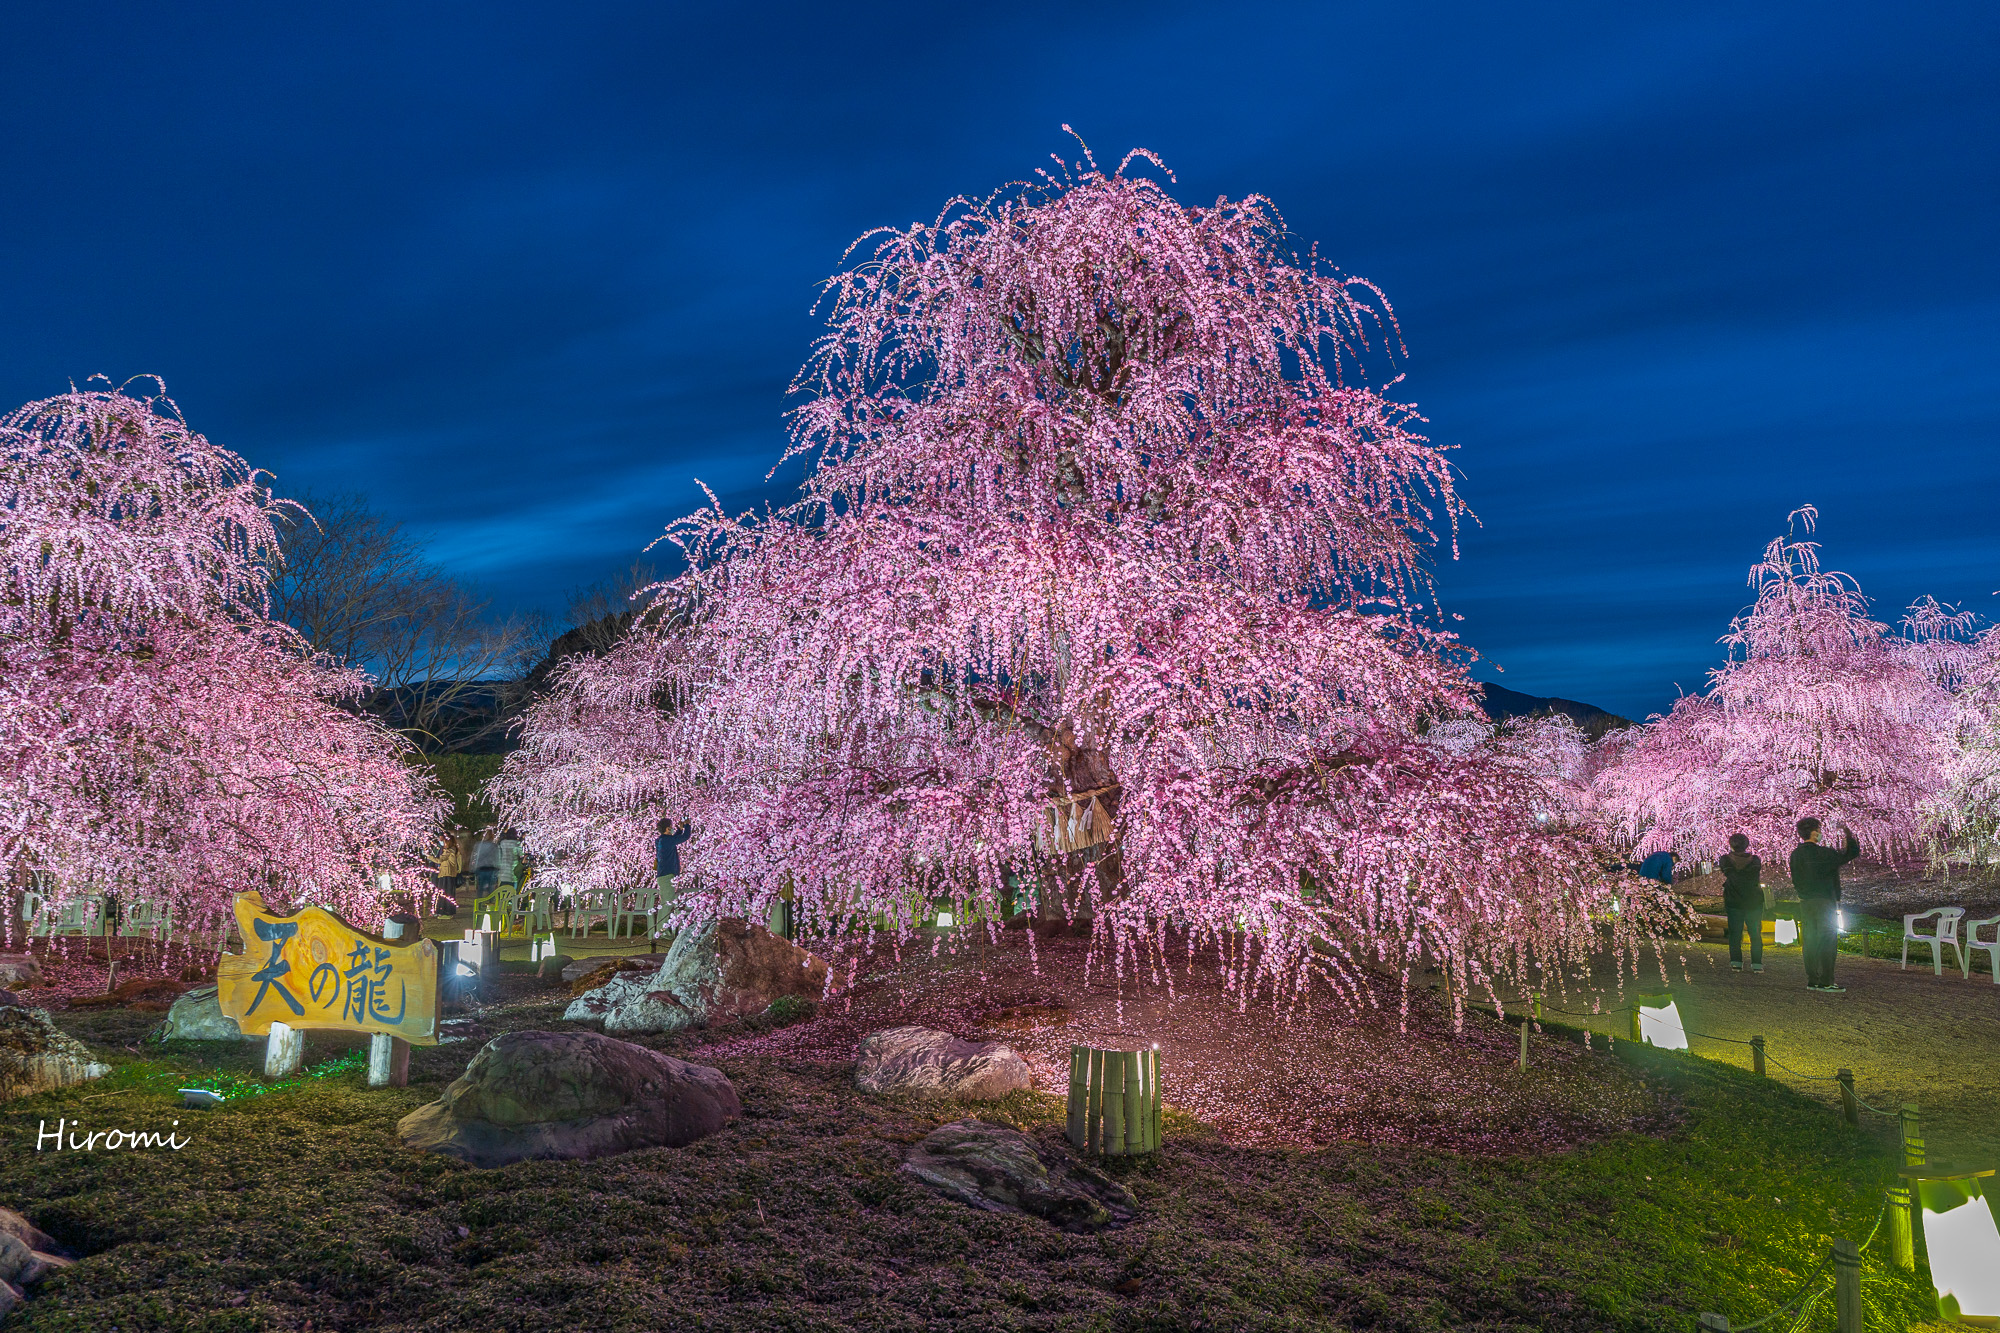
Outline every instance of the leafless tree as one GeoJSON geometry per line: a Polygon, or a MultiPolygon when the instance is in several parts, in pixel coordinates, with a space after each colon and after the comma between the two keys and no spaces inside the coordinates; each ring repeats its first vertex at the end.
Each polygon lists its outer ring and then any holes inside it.
{"type": "Polygon", "coordinates": [[[307,513],[288,524],[272,589],[272,612],[297,628],[318,651],[368,671],[378,684],[365,706],[431,751],[467,749],[504,728],[550,633],[545,618],[534,615],[495,616],[489,605],[428,559],[421,542],[358,495],[306,496],[299,497],[307,513]]]}

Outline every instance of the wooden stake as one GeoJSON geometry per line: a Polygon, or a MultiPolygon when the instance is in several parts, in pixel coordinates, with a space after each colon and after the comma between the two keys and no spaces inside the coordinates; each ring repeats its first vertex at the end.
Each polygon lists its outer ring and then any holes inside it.
{"type": "Polygon", "coordinates": [[[1529,1067],[1529,1025],[1524,1016],[1519,1026],[1520,1030],[1519,1070],[1525,1073],[1529,1067]]]}
{"type": "Polygon", "coordinates": [[[1838,1333],[1863,1333],[1863,1319],[1860,1295],[1860,1256],[1856,1243],[1846,1239],[1834,1239],[1833,1244],[1833,1258],[1835,1277],[1835,1298],[1838,1333]]]}
{"type": "Polygon", "coordinates": [[[1147,1152],[1146,1128],[1151,1116],[1147,1102],[1141,1051],[1124,1052],[1120,1062],[1123,1067],[1124,1091],[1123,1119],[1124,1123],[1124,1151],[1131,1156],[1147,1152]]]}
{"type": "Polygon", "coordinates": [[[1891,1257],[1897,1266],[1907,1271],[1914,1271],[1914,1256],[1912,1214],[1914,1187],[1908,1184],[1898,1184],[1888,1190],[1890,1198],[1889,1216],[1891,1257]]]}
{"type": "Polygon", "coordinates": [[[1859,1107],[1851,1069],[1841,1068],[1836,1071],[1836,1078],[1840,1086],[1845,1120],[1851,1126],[1859,1126],[1859,1107]]]}
{"type": "Polygon", "coordinates": [[[1102,1099],[1103,1115],[1103,1130],[1100,1151],[1105,1155],[1123,1155],[1125,1151],[1124,1135],[1125,1111],[1124,1083],[1125,1065],[1121,1052],[1107,1050],[1103,1055],[1104,1078],[1102,1099]]]}
{"type": "Polygon", "coordinates": [[[1070,1076],[1069,1080],[1067,1137],[1072,1145],[1080,1150],[1086,1148],[1085,1127],[1085,1114],[1087,1106],[1087,1072],[1088,1051],[1086,1047],[1073,1044],[1071,1048],[1070,1076]]]}
{"type": "Polygon", "coordinates": [[[1752,1051],[1754,1072],[1761,1077],[1767,1076],[1765,1038],[1761,1035],[1754,1035],[1750,1040],[1752,1051]]]}
{"type": "Polygon", "coordinates": [[[1629,1010],[1630,1024],[1630,1040],[1637,1044],[1642,1041],[1639,1003],[1635,999],[1629,1010]]]}
{"type": "Polygon", "coordinates": [[[1087,1081],[1085,1123],[1085,1138],[1087,1147],[1093,1151],[1101,1149],[1102,1096],[1104,1081],[1104,1063],[1105,1053],[1099,1049],[1091,1048],[1087,1055],[1087,1081]]]}
{"type": "Polygon", "coordinates": [[[1927,1164],[1926,1146],[1920,1125],[1918,1105],[1906,1103],[1900,1107],[1899,1121],[1902,1137],[1905,1166],[1919,1166],[1927,1164]]]}

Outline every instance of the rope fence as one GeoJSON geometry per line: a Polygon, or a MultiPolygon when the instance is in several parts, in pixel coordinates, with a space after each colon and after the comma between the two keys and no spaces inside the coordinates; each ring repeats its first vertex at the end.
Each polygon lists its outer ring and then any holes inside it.
{"type": "MultiPolygon", "coordinates": [[[[1907,1181],[1885,1191],[1884,1202],[1865,1238],[1858,1246],[1851,1240],[1834,1237],[1827,1252],[1785,1303],[1751,1323],[1733,1324],[1721,1314],[1702,1313],[1697,1324],[1702,1333],[1743,1333],[1768,1326],[1789,1333],[1802,1329],[1828,1295],[1834,1298],[1839,1333],[1861,1333],[1863,1320],[1860,1292],[1861,1252],[1872,1245],[1886,1221],[1890,1227],[1890,1261],[1905,1271],[1915,1270],[1914,1241],[1918,1191],[1907,1181]],[[1790,1322],[1778,1324],[1788,1314],[1790,1322]]],[[[1892,1111],[1872,1105],[1858,1095],[1853,1070],[1844,1067],[1826,1075],[1797,1070],[1769,1055],[1764,1035],[1741,1039],[1683,1029],[1684,1038],[1751,1047],[1754,1074],[1768,1078],[1767,1063],[1800,1080],[1838,1083],[1845,1121],[1858,1129],[1862,1110],[1898,1122],[1904,1168],[1925,1166],[1927,1159],[1918,1106],[1909,1102],[1892,1111]]],[[[1475,1005],[1505,1020],[1510,1006],[1520,1015],[1520,1069],[1529,1068],[1530,1032],[1545,1015],[1601,1019],[1630,1018],[1630,1041],[1646,1042],[1640,1033],[1640,1000],[1617,1007],[1587,1012],[1553,1008],[1533,995],[1475,1005]]],[[[1586,1043],[1592,1030],[1583,1028],[1586,1043]]],[[[1602,1034],[1615,1043],[1616,1034],[1602,1034]]]]}

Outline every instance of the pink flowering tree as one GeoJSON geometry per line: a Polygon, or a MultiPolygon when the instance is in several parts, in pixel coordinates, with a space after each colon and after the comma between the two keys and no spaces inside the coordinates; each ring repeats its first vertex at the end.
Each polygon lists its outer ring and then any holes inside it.
{"type": "Polygon", "coordinates": [[[1461,512],[1446,455],[1414,430],[1416,415],[1362,380],[1359,360],[1395,335],[1379,292],[1291,249],[1277,213],[1261,197],[1186,209],[1147,174],[1101,171],[1087,160],[979,203],[955,199],[935,223],[864,236],[861,261],[827,284],[828,329],[801,374],[788,457],[810,461],[802,502],[754,520],[707,508],[668,529],[687,562],[616,652],[573,664],[530,717],[493,795],[571,882],[616,888],[647,878],[654,818],[691,819],[683,916],[761,915],[783,896],[820,937],[913,928],[948,907],[961,925],[1014,911],[1089,916],[1118,970],[1154,971],[1169,944],[1216,945],[1234,982],[1287,994],[1320,977],[1352,996],[1362,966],[1440,965],[1455,993],[1578,957],[1610,892],[1556,768],[1561,742],[1483,727],[1431,733],[1431,724],[1477,711],[1462,652],[1438,623],[1422,568],[1434,536],[1461,512]]]}
{"type": "MultiPolygon", "coordinates": [[[[1784,856],[1796,842],[1794,823],[1805,816],[1850,825],[1871,857],[1891,861],[1918,859],[1961,829],[1968,814],[1969,699],[1952,681],[1953,662],[1964,662],[1963,620],[1919,604],[1900,638],[1869,616],[1867,601],[1851,577],[1821,568],[1817,544],[1785,536],[1773,541],[1749,573],[1756,600],[1723,637],[1730,658],[1712,673],[1707,692],[1681,697],[1670,713],[1602,741],[1595,791],[1604,812],[1641,853],[1670,847],[1688,855],[1715,855],[1739,831],[1765,859],[1784,856]]],[[[1815,514],[1809,506],[1793,516],[1810,533],[1815,514]]]]}
{"type": "Polygon", "coordinates": [[[267,617],[263,595],[276,549],[275,502],[244,462],[188,428],[167,399],[93,390],[32,402],[0,418],[0,866],[16,902],[31,887],[57,907],[70,898],[109,891],[172,909],[179,930],[218,925],[235,893],[254,888],[278,905],[320,902],[369,925],[380,912],[380,874],[403,891],[416,889],[415,857],[442,808],[394,734],[342,707],[365,690],[365,677],[313,658],[293,631],[267,617]]]}

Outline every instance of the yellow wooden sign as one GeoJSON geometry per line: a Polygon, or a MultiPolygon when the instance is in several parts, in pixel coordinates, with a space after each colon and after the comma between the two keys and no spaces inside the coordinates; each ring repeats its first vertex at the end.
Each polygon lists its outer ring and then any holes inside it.
{"type": "Polygon", "coordinates": [[[436,1044],[438,953],[432,940],[392,941],[356,929],[322,907],[308,907],[288,916],[273,915],[257,892],[238,894],[233,907],[246,948],[242,954],[222,954],[217,973],[219,1007],[249,1035],[267,1034],[274,1021],[296,1028],[340,1029],[392,1035],[421,1046],[436,1044]]]}

